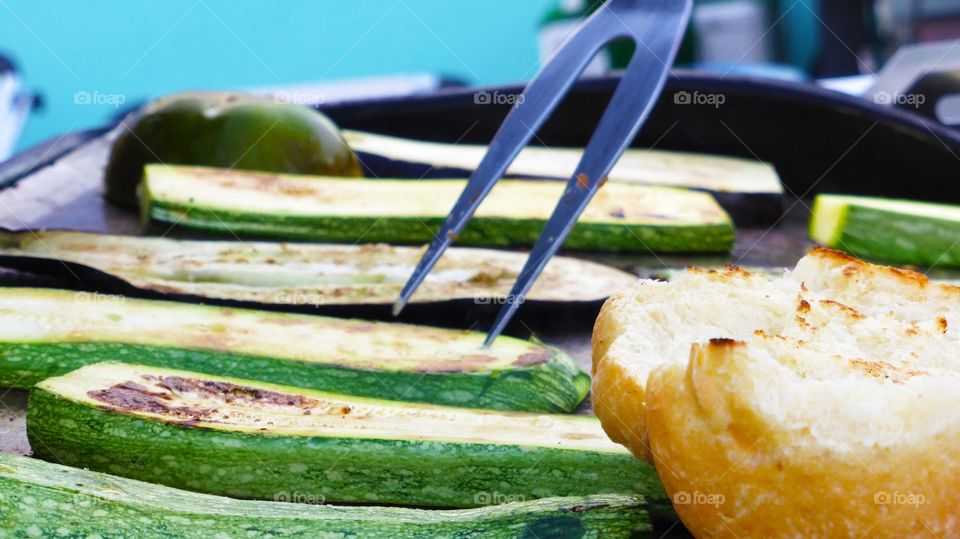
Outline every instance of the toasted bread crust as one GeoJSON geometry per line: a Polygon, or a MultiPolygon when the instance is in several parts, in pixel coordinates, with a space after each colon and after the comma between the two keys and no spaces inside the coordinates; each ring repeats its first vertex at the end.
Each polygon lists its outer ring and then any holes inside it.
{"type": "Polygon", "coordinates": [[[653,461],[683,523],[698,537],[909,537],[960,536],[960,415],[960,393],[947,390],[960,373],[960,361],[952,360],[960,302],[960,287],[940,285],[915,272],[869,264],[830,249],[816,248],[799,264],[790,287],[774,284],[752,295],[741,294],[743,287],[762,286],[743,270],[694,271],[685,297],[664,293],[662,288],[638,289],[617,295],[605,304],[594,331],[594,410],[612,439],[628,447],[638,458],[653,461]],[[776,301],[775,318],[733,340],[719,330],[730,327],[711,317],[744,318],[776,301]],[[689,357],[654,357],[679,335],[689,338],[689,357]],[[638,303],[681,301],[684,308],[637,310],[638,303]],[[713,295],[712,312],[686,318],[699,307],[703,291],[713,295]],[[880,331],[889,348],[868,345],[880,331]],[[741,296],[755,302],[737,309],[741,296]],[[641,312],[642,324],[629,324],[641,312]]]}
{"type": "Polygon", "coordinates": [[[646,436],[646,431],[643,419],[644,415],[645,388],[636,377],[631,376],[618,362],[601,362],[594,373],[592,399],[595,412],[610,439],[625,446],[638,458],[652,463],[652,457],[649,451],[646,436]]]}
{"type": "Polygon", "coordinates": [[[655,370],[648,383],[646,421],[654,463],[682,521],[698,537],[952,537],[960,535],[960,457],[950,447],[958,447],[960,430],[945,438],[914,440],[893,448],[861,448],[855,453],[833,452],[817,444],[807,444],[810,434],[761,420],[749,403],[738,401],[737,390],[742,384],[757,383],[743,367],[742,348],[712,344],[694,347],[688,366],[673,365],[655,370]]]}
{"type": "Polygon", "coordinates": [[[612,296],[605,301],[595,322],[592,337],[592,372],[596,373],[600,362],[617,336],[623,331],[622,318],[618,316],[620,303],[626,301],[626,295],[622,292],[612,296]]]}

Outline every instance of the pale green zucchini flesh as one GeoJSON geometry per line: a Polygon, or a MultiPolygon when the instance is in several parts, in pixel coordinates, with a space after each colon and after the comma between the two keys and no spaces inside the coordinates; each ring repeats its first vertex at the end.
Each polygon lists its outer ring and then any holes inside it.
{"type": "MultiPolygon", "coordinates": [[[[429,243],[464,187],[464,180],[370,180],[284,175],[192,167],[148,165],[141,188],[141,210],[147,222],[204,232],[290,240],[360,243],[429,243]]],[[[680,189],[609,183],[602,188],[581,217],[563,245],[573,249],[645,252],[728,252],[732,246],[734,231],[729,217],[710,194],[680,189]]],[[[533,245],[565,187],[560,182],[505,180],[498,182],[456,241],[465,245],[533,245]]]]}
{"type": "MultiPolygon", "coordinates": [[[[781,215],[783,189],[775,168],[771,164],[752,159],[650,149],[628,149],[620,158],[608,176],[610,182],[640,185],[681,187],[709,191],[739,224],[750,225],[770,224],[781,215]]],[[[352,131],[343,131],[342,135],[360,156],[365,168],[375,177],[432,178],[468,177],[476,169],[487,150],[486,146],[458,143],[454,144],[431,142],[352,131]]],[[[529,146],[523,149],[507,170],[507,175],[514,177],[545,178],[566,181],[571,177],[583,153],[583,148],[572,148],[529,146]]]]}
{"type": "MultiPolygon", "coordinates": [[[[507,538],[559,537],[634,537],[651,529],[641,496],[602,495],[570,498],[551,498],[460,510],[423,510],[388,507],[349,507],[241,500],[190,492],[109,475],[0,453],[0,537],[40,537],[113,538],[142,537],[211,539],[234,537],[252,539],[283,537],[323,538],[394,538],[403,539],[439,537],[462,538],[474,537],[507,538]]],[[[300,496],[287,492],[276,495],[278,500],[300,501],[323,504],[323,498],[300,496]]]]}
{"type": "Polygon", "coordinates": [[[856,256],[896,263],[917,265],[926,271],[935,267],[953,268],[960,267],[960,206],[903,200],[840,195],[818,195],[814,203],[809,229],[811,238],[823,245],[842,250],[856,256]]]}
{"type": "Polygon", "coordinates": [[[483,349],[483,333],[401,324],[375,322],[146,300],[91,293],[44,289],[0,288],[0,387],[27,387],[49,376],[60,375],[87,364],[108,360],[121,360],[215,374],[228,374],[245,378],[372,397],[472,407],[543,412],[572,410],[582,401],[589,389],[589,377],[570,357],[558,350],[533,342],[506,337],[483,349]]]}
{"type": "Polygon", "coordinates": [[[179,371],[115,363],[101,363],[41,382],[31,390],[26,425],[32,449],[44,459],[200,492],[252,499],[272,499],[280,492],[297,492],[307,496],[323,496],[329,502],[374,503],[445,507],[479,506],[494,491],[521,499],[610,493],[643,495],[657,513],[670,509],[653,466],[635,459],[626,449],[608,439],[596,418],[576,415],[551,415],[478,410],[368,399],[179,371]]]}
{"type": "MultiPolygon", "coordinates": [[[[138,288],[159,292],[278,305],[392,304],[424,252],[422,248],[381,245],[344,245],[256,242],[196,241],[59,231],[0,232],[0,257],[36,258],[80,264],[119,278],[138,288]]],[[[413,302],[436,302],[460,299],[492,302],[507,295],[522,269],[526,254],[485,249],[449,248],[415,294],[413,302]]],[[[637,280],[631,274],[592,262],[565,257],[553,257],[525,299],[532,301],[569,302],[599,302],[637,280]]]]}
{"type": "MultiPolygon", "coordinates": [[[[626,150],[609,175],[609,180],[615,182],[692,188],[718,192],[782,194],[782,186],[775,169],[771,164],[755,160],[720,156],[649,149],[626,150]]],[[[451,144],[415,140],[370,133],[345,130],[341,133],[354,151],[378,156],[396,162],[422,163],[440,169],[450,169],[471,172],[476,169],[488,149],[485,145],[451,144]]],[[[505,173],[512,176],[551,178],[566,180],[571,177],[583,154],[583,148],[531,147],[523,149],[505,173]]]]}

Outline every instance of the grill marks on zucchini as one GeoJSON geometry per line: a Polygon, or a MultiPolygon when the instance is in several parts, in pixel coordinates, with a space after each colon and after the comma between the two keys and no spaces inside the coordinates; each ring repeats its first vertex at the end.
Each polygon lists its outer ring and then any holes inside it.
{"type": "Polygon", "coordinates": [[[482,493],[503,492],[520,499],[605,493],[642,494],[660,511],[670,511],[654,469],[608,439],[596,419],[590,417],[473,410],[364,399],[178,371],[103,362],[38,384],[31,393],[28,414],[28,433],[33,447],[42,458],[196,491],[247,498],[271,499],[280,491],[322,495],[330,502],[384,503],[423,506],[466,507],[482,504],[482,493]]]}
{"type": "MultiPolygon", "coordinates": [[[[276,537],[372,537],[420,538],[439,537],[463,538],[481,536],[495,538],[550,537],[576,530],[584,537],[631,537],[651,529],[642,498],[635,496],[603,495],[572,498],[553,498],[472,509],[435,511],[387,507],[346,507],[240,500],[191,492],[0,453],[0,531],[16,537],[52,537],[139,536],[207,539],[213,537],[244,537],[254,539],[276,537]]],[[[287,492],[286,498],[297,502],[296,494],[287,492]]],[[[302,501],[323,502],[323,498],[306,498],[302,501]]]]}
{"type": "MultiPolygon", "coordinates": [[[[424,251],[420,248],[383,245],[338,245],[195,241],[57,231],[0,232],[0,256],[28,271],[43,271],[25,261],[25,257],[79,263],[121,279],[136,287],[165,293],[186,294],[221,299],[285,305],[372,304],[392,304],[424,251]]],[[[448,250],[414,297],[415,302],[505,297],[522,268],[526,254],[482,249],[455,248],[448,250]]],[[[591,262],[564,257],[553,258],[526,299],[533,301],[600,301],[635,282],[634,275],[591,262]]]]}
{"type": "MultiPolygon", "coordinates": [[[[146,221],[202,231],[291,240],[346,242],[429,243],[466,183],[458,180],[386,180],[364,181],[332,178],[268,174],[189,167],[150,165],[145,170],[141,206],[146,221]]],[[[729,217],[709,194],[678,189],[607,183],[590,204],[564,244],[567,248],[643,252],[727,252],[732,247],[733,228],[729,217]]],[[[499,182],[458,238],[464,245],[533,245],[565,186],[557,182],[507,180],[499,182]]]]}
{"type": "Polygon", "coordinates": [[[569,411],[576,407],[588,392],[589,378],[566,354],[542,345],[511,338],[501,338],[489,349],[482,348],[483,334],[404,324],[384,323],[154,301],[53,290],[0,288],[0,386],[27,387],[47,377],[58,375],[97,361],[122,360],[214,374],[231,374],[245,378],[358,395],[470,407],[538,411],[569,411]]]}
{"type": "Polygon", "coordinates": [[[241,381],[159,371],[122,364],[107,363],[103,368],[89,367],[63,377],[48,380],[42,387],[74,400],[117,412],[175,423],[230,431],[292,436],[311,436],[319,433],[325,436],[395,440],[497,444],[618,452],[595,421],[588,418],[505,413],[379,401],[326,393],[300,391],[280,386],[253,385],[241,381]]]}

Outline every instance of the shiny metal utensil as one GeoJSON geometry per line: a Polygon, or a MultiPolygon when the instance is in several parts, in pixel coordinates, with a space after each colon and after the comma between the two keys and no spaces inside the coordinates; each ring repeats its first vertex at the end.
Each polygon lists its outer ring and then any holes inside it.
{"type": "Polygon", "coordinates": [[[473,173],[460,197],[408,281],[393,308],[394,316],[400,313],[416,289],[466,224],[492,188],[597,53],[612,41],[631,38],[636,44],[636,51],[585,150],[583,156],[520,274],[486,339],[486,347],[502,332],[538,275],[558,249],[616,162],[630,143],[649,114],[663,87],[690,16],[692,0],[611,0],[587,19],[528,85],[506,118],[492,141],[484,158],[473,173]]]}

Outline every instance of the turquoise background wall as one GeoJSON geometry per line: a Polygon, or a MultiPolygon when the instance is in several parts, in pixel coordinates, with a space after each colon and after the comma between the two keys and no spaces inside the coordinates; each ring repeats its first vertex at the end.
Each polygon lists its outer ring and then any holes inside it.
{"type": "Polygon", "coordinates": [[[32,115],[19,144],[20,149],[64,132],[101,125],[116,112],[117,101],[131,102],[170,91],[195,88],[224,89],[393,73],[440,72],[483,84],[528,79],[538,68],[536,30],[553,0],[333,0],[311,1],[185,0],[107,2],[83,0],[0,0],[0,50],[14,57],[24,75],[27,88],[42,93],[46,107],[32,115]],[[99,103],[77,104],[74,97],[79,91],[99,95],[99,103]]]}
{"type": "MultiPolygon", "coordinates": [[[[188,89],[229,89],[377,75],[431,72],[454,76],[479,85],[527,80],[538,70],[537,31],[543,17],[559,0],[220,0],[0,0],[0,52],[10,55],[20,66],[27,88],[42,94],[45,106],[32,114],[18,145],[20,149],[65,132],[102,125],[115,115],[118,107],[172,91],[188,89]],[[76,103],[78,92],[91,95],[90,103],[76,103]]],[[[819,25],[814,15],[819,0],[758,0],[781,9],[774,28],[786,46],[785,61],[805,69],[812,62],[819,25]]]]}

